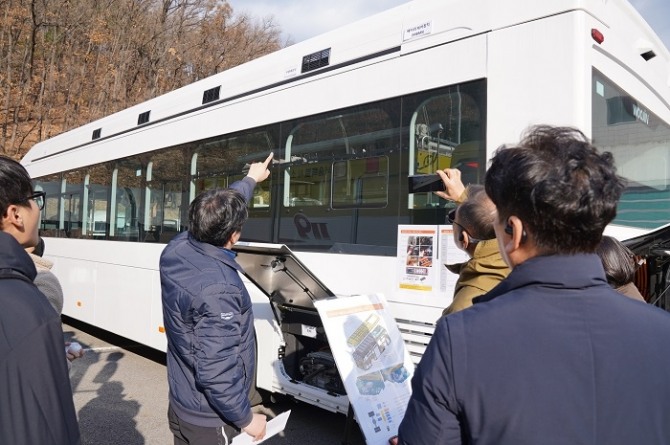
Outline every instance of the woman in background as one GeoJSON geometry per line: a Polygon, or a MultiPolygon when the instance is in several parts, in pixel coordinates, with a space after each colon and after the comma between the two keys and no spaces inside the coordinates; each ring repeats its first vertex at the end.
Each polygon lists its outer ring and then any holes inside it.
{"type": "Polygon", "coordinates": [[[641,301],[645,301],[634,283],[635,274],[639,265],[636,261],[633,252],[616,239],[609,236],[603,236],[601,241],[596,251],[602,262],[608,284],[619,292],[633,299],[641,301]]]}

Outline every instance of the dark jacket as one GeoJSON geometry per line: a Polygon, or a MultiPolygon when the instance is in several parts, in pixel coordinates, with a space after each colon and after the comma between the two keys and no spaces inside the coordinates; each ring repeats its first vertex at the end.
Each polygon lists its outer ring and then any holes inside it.
{"type": "Polygon", "coordinates": [[[0,231],[0,297],[2,308],[0,312],[0,444],[43,444],[56,445],[81,443],[64,349],[64,341],[60,318],[46,298],[32,282],[36,275],[36,269],[28,254],[11,235],[0,231]]]}
{"type": "MultiPolygon", "coordinates": [[[[236,262],[232,251],[195,240],[187,231],[172,239],[162,253],[160,261],[163,313],[168,343],[167,364],[170,403],[179,418],[189,423],[206,427],[217,427],[227,423],[242,429],[252,421],[252,414],[248,395],[254,379],[255,355],[253,315],[250,297],[238,273],[242,269],[236,262]]],[[[255,184],[252,179],[247,178],[232,185],[249,200],[255,184]]]]}
{"type": "Polygon", "coordinates": [[[498,445],[549,444],[595,445],[670,444],[670,379],[670,356],[667,343],[670,336],[670,313],[623,296],[608,286],[599,257],[594,255],[536,257],[517,266],[504,281],[471,308],[441,318],[412,380],[413,393],[405,416],[399,428],[400,443],[419,444],[494,444],[498,445]]]}

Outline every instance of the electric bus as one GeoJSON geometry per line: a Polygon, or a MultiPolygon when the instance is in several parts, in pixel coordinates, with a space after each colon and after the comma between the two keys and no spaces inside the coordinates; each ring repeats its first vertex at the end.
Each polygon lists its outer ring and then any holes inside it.
{"type": "MultiPolygon", "coordinates": [[[[398,285],[398,226],[441,226],[453,205],[431,193],[408,193],[408,177],[449,167],[460,169],[465,183],[482,183],[489,158],[501,144],[517,142],[525,129],[534,124],[570,125],[583,131],[595,145],[614,154],[619,173],[629,181],[608,234],[627,241],[646,262],[639,285],[648,301],[668,308],[669,250],[665,248],[670,217],[670,54],[646,22],[626,0],[417,0],[299,43],[74,129],[35,145],[22,160],[38,189],[47,192],[40,230],[65,295],[64,315],[160,350],[165,350],[158,259],[168,240],[187,228],[188,205],[199,192],[215,187],[225,187],[244,176],[247,165],[275,153],[270,178],[256,187],[243,232],[239,258],[245,268],[272,269],[291,262],[284,288],[268,277],[249,275],[258,338],[258,388],[286,394],[333,411],[346,412],[348,404],[328,353],[328,343],[312,299],[372,293],[383,293],[415,363],[420,359],[443,309],[449,305],[454,287],[426,292],[404,292],[398,285]]],[[[445,267],[427,261],[415,267],[445,267]]]]}

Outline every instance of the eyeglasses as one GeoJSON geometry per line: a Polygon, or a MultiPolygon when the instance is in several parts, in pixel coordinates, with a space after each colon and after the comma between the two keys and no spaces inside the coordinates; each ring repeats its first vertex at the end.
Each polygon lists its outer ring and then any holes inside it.
{"type": "Polygon", "coordinates": [[[456,208],[455,208],[451,210],[450,210],[447,215],[447,221],[451,224],[460,227],[461,231],[467,233],[468,233],[469,238],[469,242],[474,244],[479,242],[483,240],[472,237],[468,231],[464,226],[459,223],[455,221],[456,213],[456,208]]]}
{"type": "Polygon", "coordinates": [[[45,201],[45,196],[47,194],[43,191],[39,191],[34,193],[30,196],[25,198],[18,202],[26,202],[30,200],[34,200],[40,211],[44,209],[45,201]]]}

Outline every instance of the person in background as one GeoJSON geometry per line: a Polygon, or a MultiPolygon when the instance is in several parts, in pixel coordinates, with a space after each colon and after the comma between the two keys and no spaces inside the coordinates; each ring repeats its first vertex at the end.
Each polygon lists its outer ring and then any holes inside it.
{"type": "MultiPolygon", "coordinates": [[[[63,291],[57,277],[50,271],[53,266],[53,262],[43,257],[44,251],[44,240],[40,237],[36,246],[30,246],[25,249],[30,256],[37,270],[37,274],[33,282],[38,288],[47,298],[49,302],[59,315],[62,313],[64,300],[63,291]]],[[[71,368],[71,362],[78,358],[81,358],[84,354],[84,350],[80,348],[70,348],[70,342],[65,342],[66,357],[68,360],[68,368],[71,368]]]]}
{"type": "Polygon", "coordinates": [[[271,153],[264,162],[251,164],[248,175],[227,189],[214,189],[203,192],[194,199],[189,208],[189,229],[171,240],[162,253],[160,261],[160,272],[164,320],[168,342],[167,365],[169,392],[168,418],[175,445],[187,444],[196,445],[231,443],[232,438],[243,431],[258,441],[266,435],[266,419],[264,415],[252,412],[250,399],[255,377],[255,337],[251,299],[239,275],[241,269],[231,248],[240,238],[242,228],[248,216],[247,204],[252,197],[255,186],[269,176],[268,166],[272,159],[271,153]]]}
{"type": "Polygon", "coordinates": [[[608,284],[617,291],[633,299],[644,302],[645,300],[634,283],[635,276],[638,266],[632,251],[615,238],[608,236],[603,236],[601,241],[597,247],[596,251],[602,262],[608,284]]]}
{"type": "Polygon", "coordinates": [[[35,285],[41,290],[57,313],[61,315],[64,300],[62,288],[57,278],[50,270],[53,266],[53,262],[43,257],[44,249],[44,240],[40,237],[37,245],[28,247],[27,246],[26,250],[35,264],[37,270],[37,274],[34,280],[35,285]]]}
{"type": "Polygon", "coordinates": [[[486,293],[492,289],[509,274],[510,269],[501,256],[495,236],[494,224],[497,213],[494,205],[486,194],[483,185],[469,185],[463,193],[467,198],[456,208],[450,211],[448,215],[448,222],[453,225],[453,235],[457,247],[466,252],[471,259],[464,263],[445,265],[453,273],[458,274],[458,279],[455,285],[453,301],[442,313],[446,315],[472,306],[473,299],[486,293]]]}
{"type": "Polygon", "coordinates": [[[441,318],[412,379],[412,394],[395,442],[403,444],[443,444],[514,445],[520,444],[663,445],[670,443],[670,379],[670,354],[665,353],[670,335],[670,313],[623,297],[608,285],[600,259],[595,253],[606,225],[612,221],[625,183],[616,173],[612,153],[600,153],[578,129],[540,126],[531,128],[518,145],[497,150],[485,179],[485,190],[497,208],[495,230],[501,253],[513,270],[507,278],[468,309],[441,318]]]}
{"type": "Polygon", "coordinates": [[[60,317],[32,281],[38,272],[24,248],[37,245],[40,213],[44,205],[44,193],[34,191],[29,174],[21,164],[7,157],[0,156],[0,295],[2,299],[2,309],[0,313],[0,417],[0,444],[80,444],[80,436],[66,361],[63,354],[63,334],[60,317]]]}
{"type": "Polygon", "coordinates": [[[455,288],[452,302],[441,314],[446,315],[471,306],[473,299],[488,292],[509,274],[510,270],[500,254],[492,225],[495,207],[479,185],[470,185],[466,187],[462,182],[460,169],[445,168],[436,172],[442,179],[445,190],[434,192],[438,197],[455,202],[459,206],[468,201],[469,192],[472,188],[483,193],[477,193],[476,199],[466,206],[464,211],[455,208],[450,211],[446,221],[454,226],[454,236],[457,246],[468,254],[471,259],[464,263],[445,265],[451,272],[459,275],[455,288]],[[472,234],[481,232],[487,235],[472,236],[472,234]],[[464,219],[467,223],[463,224],[464,219]]]}

